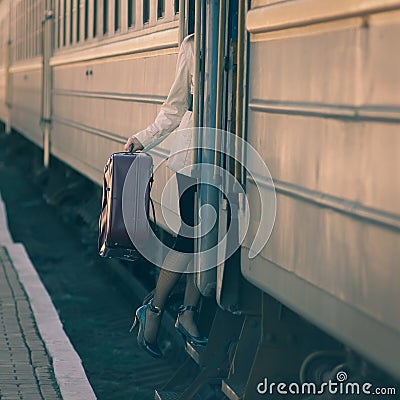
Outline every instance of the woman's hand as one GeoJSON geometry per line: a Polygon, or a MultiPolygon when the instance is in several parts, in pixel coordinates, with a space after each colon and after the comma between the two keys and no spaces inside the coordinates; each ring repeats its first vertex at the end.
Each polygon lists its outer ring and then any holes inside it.
{"type": "Polygon", "coordinates": [[[139,140],[134,137],[130,137],[124,146],[124,150],[127,151],[135,152],[143,149],[144,148],[142,144],[139,141],[139,140]],[[132,144],[133,146],[132,150],[130,150],[130,147],[132,144]]]}

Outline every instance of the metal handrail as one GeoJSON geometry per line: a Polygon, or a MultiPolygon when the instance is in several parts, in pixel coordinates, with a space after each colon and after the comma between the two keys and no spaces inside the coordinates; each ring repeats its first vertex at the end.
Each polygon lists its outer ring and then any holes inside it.
{"type": "MultiPolygon", "coordinates": [[[[246,0],[239,0],[238,5],[238,33],[237,56],[237,74],[236,97],[236,127],[235,129],[237,138],[235,146],[236,160],[242,159],[244,149],[242,148],[241,144],[244,137],[244,92],[245,81],[246,55],[245,51],[246,35],[245,21],[246,15],[246,0]]],[[[235,160],[235,166],[234,175],[237,181],[243,184],[244,182],[244,172],[243,159],[241,163],[235,160]]]]}

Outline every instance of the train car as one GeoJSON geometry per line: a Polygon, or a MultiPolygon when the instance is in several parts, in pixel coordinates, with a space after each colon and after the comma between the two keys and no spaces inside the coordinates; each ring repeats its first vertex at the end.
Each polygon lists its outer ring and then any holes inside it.
{"type": "MultiPolygon", "coordinates": [[[[399,122],[399,57],[394,51],[400,26],[399,2],[331,1],[254,1],[248,11],[246,28],[250,34],[248,76],[249,93],[248,108],[248,141],[254,145],[270,168],[277,192],[277,217],[270,240],[258,256],[250,260],[247,256],[248,243],[243,246],[241,269],[246,279],[360,354],[398,377],[400,364],[399,343],[400,323],[398,310],[399,296],[397,275],[400,238],[399,233],[399,122]]],[[[255,203],[254,182],[248,181],[247,195],[255,203]]]]}
{"type": "Polygon", "coordinates": [[[7,80],[9,65],[9,47],[8,43],[9,33],[9,14],[8,5],[2,1],[0,4],[0,39],[1,37],[0,46],[0,113],[1,122],[6,123],[8,119],[8,108],[7,104],[8,100],[8,84],[7,80]]]}
{"type": "MultiPolygon", "coordinates": [[[[156,398],[191,399],[207,381],[217,385],[221,396],[238,399],[279,398],[284,394],[266,384],[293,381],[294,394],[306,399],[315,392],[301,392],[303,385],[314,381],[316,387],[329,378],[336,383],[371,384],[392,395],[400,375],[400,279],[397,273],[400,255],[400,139],[397,132],[400,120],[400,55],[395,51],[400,27],[400,0],[291,0],[170,1],[160,0],[0,0],[0,117],[7,131],[16,130],[43,151],[43,165],[51,170],[54,157],[100,186],[105,162],[112,152],[120,151],[127,138],[152,122],[173,81],[179,45],[186,35],[195,31],[195,77],[194,110],[196,126],[231,132],[233,144],[212,136],[214,150],[198,150],[196,160],[229,170],[237,184],[223,180],[220,193],[204,186],[197,194],[198,209],[211,201],[218,217],[211,240],[220,241],[238,220],[243,207],[242,189],[250,207],[248,231],[240,247],[211,270],[197,273],[196,284],[213,306],[211,316],[202,316],[209,329],[209,343],[205,349],[186,346],[191,358],[201,366],[199,375],[182,394],[174,389],[179,373],[166,387],[156,391],[156,398]],[[261,226],[262,200],[273,189],[276,193],[276,220],[267,244],[254,257],[249,250],[261,226]],[[252,173],[246,167],[246,152],[240,144],[246,140],[269,168],[274,185],[263,171],[252,173]],[[225,156],[227,146],[232,148],[231,157],[225,156]]],[[[165,210],[178,215],[172,198],[161,204],[161,195],[172,171],[159,167],[152,192],[159,227],[168,234],[175,234],[164,218],[165,210]]],[[[149,151],[156,164],[169,156],[170,138],[149,151]]],[[[197,239],[197,248],[202,249],[209,236],[197,239]]],[[[195,259],[199,269],[205,260],[200,255],[195,259]]],[[[343,391],[338,398],[353,398],[343,391]]]]}

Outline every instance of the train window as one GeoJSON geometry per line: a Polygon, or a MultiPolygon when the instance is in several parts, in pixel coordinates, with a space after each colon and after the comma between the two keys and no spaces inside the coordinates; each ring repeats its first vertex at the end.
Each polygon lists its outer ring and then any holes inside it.
{"type": "Polygon", "coordinates": [[[66,44],[66,17],[67,11],[66,13],[67,4],[67,0],[63,0],[63,46],[67,45],[66,44]]]}
{"type": "Polygon", "coordinates": [[[36,43],[36,38],[37,26],[36,22],[38,14],[37,5],[38,4],[31,4],[31,27],[32,31],[31,36],[31,42],[30,57],[32,57],[36,56],[37,52],[36,43]]]}
{"type": "Polygon", "coordinates": [[[143,24],[145,24],[149,22],[150,12],[150,4],[149,0],[143,0],[143,24]]]}
{"type": "Polygon", "coordinates": [[[13,24],[15,31],[13,32],[15,35],[15,51],[14,60],[17,60],[18,58],[18,52],[19,38],[17,26],[18,22],[16,15],[18,15],[19,4],[18,6],[17,4],[15,15],[14,13],[13,20],[13,24]]]}
{"type": "Polygon", "coordinates": [[[15,25],[14,23],[15,29],[15,48],[16,46],[15,55],[15,59],[18,60],[19,56],[19,33],[18,24],[19,22],[17,16],[19,13],[18,14],[20,4],[17,5],[17,10],[15,14],[15,21],[14,19],[15,25]]]}
{"type": "Polygon", "coordinates": [[[34,27],[33,46],[33,52],[34,56],[36,56],[40,55],[39,38],[39,24],[41,15],[40,11],[40,3],[36,4],[34,12],[34,27]]]}
{"type": "Polygon", "coordinates": [[[180,0],[174,0],[174,13],[177,14],[179,13],[179,4],[180,0]]]}
{"type": "Polygon", "coordinates": [[[25,41],[26,31],[26,25],[27,21],[26,14],[26,4],[25,1],[22,5],[22,11],[23,15],[22,19],[23,23],[20,34],[20,59],[24,59],[25,57],[26,45],[25,41]]]}
{"type": "Polygon", "coordinates": [[[21,54],[20,59],[24,59],[25,58],[26,48],[26,41],[25,39],[27,30],[26,29],[27,23],[26,4],[27,3],[23,2],[22,10],[23,14],[23,19],[22,17],[23,23],[23,25],[21,31],[21,54]]]}
{"type": "Polygon", "coordinates": [[[26,49],[25,58],[29,58],[30,56],[31,45],[32,31],[31,20],[32,16],[29,3],[27,3],[25,7],[26,17],[26,24],[24,25],[25,29],[25,45],[26,49]]]}
{"type": "Polygon", "coordinates": [[[128,0],[128,28],[132,28],[134,25],[135,4],[134,0],[128,0]]]}
{"type": "Polygon", "coordinates": [[[35,28],[36,30],[35,23],[35,8],[33,4],[31,3],[28,8],[29,17],[28,34],[28,58],[32,58],[35,54],[34,44],[35,34],[35,28]]]}
{"type": "Polygon", "coordinates": [[[105,35],[107,33],[108,29],[108,0],[103,0],[103,35],[105,35]]]}
{"type": "Polygon", "coordinates": [[[24,30],[22,36],[22,48],[23,50],[22,59],[26,58],[27,48],[27,43],[26,39],[28,30],[27,27],[29,21],[27,11],[27,5],[25,1],[23,10],[24,14],[24,26],[23,24],[24,30]]]}
{"type": "Polygon", "coordinates": [[[31,46],[31,52],[30,56],[32,57],[36,57],[37,53],[36,42],[36,34],[37,26],[36,21],[38,13],[38,9],[37,8],[38,4],[36,3],[37,4],[32,4],[31,8],[33,9],[31,10],[32,16],[32,27],[31,46]]]}
{"type": "Polygon", "coordinates": [[[31,58],[33,54],[33,41],[34,23],[33,25],[34,19],[34,10],[32,4],[28,4],[28,10],[27,8],[28,15],[27,36],[27,58],[31,58]]]}
{"type": "Polygon", "coordinates": [[[23,27],[23,31],[21,35],[21,50],[22,48],[21,55],[21,59],[25,59],[26,58],[27,50],[26,35],[27,37],[27,25],[28,21],[27,14],[27,5],[26,0],[23,4],[23,18],[24,22],[23,27]]]}
{"type": "Polygon", "coordinates": [[[23,5],[22,9],[23,15],[23,23],[21,35],[21,57],[19,58],[23,59],[25,58],[26,46],[25,35],[26,37],[26,27],[27,23],[26,8],[26,2],[24,2],[23,5]]]}
{"type": "Polygon", "coordinates": [[[17,14],[17,19],[18,21],[16,27],[17,25],[18,44],[18,59],[20,59],[22,54],[22,33],[23,25],[20,25],[22,21],[23,22],[21,15],[22,17],[21,11],[22,13],[22,3],[20,3],[19,6],[19,11],[17,14]]]}
{"type": "Polygon", "coordinates": [[[61,23],[61,13],[60,15],[61,7],[61,0],[59,0],[57,3],[57,20],[58,18],[57,25],[57,48],[60,48],[61,42],[61,36],[60,38],[61,30],[60,31],[61,23]]]}
{"type": "Polygon", "coordinates": [[[26,1],[25,3],[24,1],[22,10],[23,14],[23,25],[21,35],[21,57],[19,58],[24,59],[26,56],[26,39],[25,41],[26,33],[27,20],[26,9],[26,1]]]}
{"type": "Polygon", "coordinates": [[[165,1],[163,0],[158,0],[157,3],[157,19],[163,18],[165,14],[165,1]]]}
{"type": "Polygon", "coordinates": [[[84,39],[86,40],[88,39],[89,29],[89,0],[85,0],[84,13],[85,11],[84,20],[84,39]]]}
{"type": "Polygon", "coordinates": [[[39,10],[40,3],[36,3],[33,7],[33,28],[32,47],[33,56],[35,57],[39,55],[38,43],[37,38],[38,40],[38,30],[39,26],[38,21],[40,15],[39,10]]]}
{"type": "MultiPolygon", "coordinates": [[[[16,48],[15,53],[15,57],[16,61],[18,59],[19,43],[19,33],[17,27],[18,21],[16,16],[14,22],[16,23],[14,24],[15,28],[15,33],[16,41],[15,46],[16,48]]],[[[17,5],[17,12],[18,12],[19,5],[18,7],[17,5]]],[[[17,13],[15,14],[18,15],[17,13]]]]}
{"type": "Polygon", "coordinates": [[[31,4],[31,27],[32,31],[31,36],[31,42],[30,57],[32,57],[36,56],[37,52],[36,43],[36,38],[37,26],[36,22],[38,13],[37,6],[37,4],[31,4]]]}
{"type": "Polygon", "coordinates": [[[69,43],[72,44],[73,42],[73,23],[74,5],[74,1],[72,0],[70,0],[70,8],[69,13],[70,11],[69,18],[69,43]]]}
{"type": "Polygon", "coordinates": [[[114,7],[114,30],[115,32],[119,30],[120,28],[120,0],[115,0],[114,7]]]}
{"type": "MultiPolygon", "coordinates": [[[[41,21],[44,14],[44,2],[33,2],[29,0],[22,0],[13,6],[11,17],[12,18],[10,28],[13,30],[9,33],[12,35],[13,50],[12,53],[12,62],[33,58],[38,56],[42,53],[41,36],[41,21]]],[[[8,35],[8,25],[5,19],[0,22],[0,38],[5,39],[8,35]]],[[[6,41],[3,43],[0,42],[0,52],[2,52],[2,47],[6,46],[6,41]]]]}
{"type": "Polygon", "coordinates": [[[30,25],[28,29],[29,29],[29,51],[28,58],[34,57],[35,53],[35,38],[36,28],[35,19],[36,17],[35,8],[33,4],[32,5],[31,3],[29,12],[30,14],[30,25]]]}
{"type": "Polygon", "coordinates": [[[76,41],[79,42],[80,40],[80,24],[81,8],[81,4],[82,0],[77,0],[77,10],[76,21],[77,19],[76,26],[77,27],[76,34],[76,41]]]}
{"type": "Polygon", "coordinates": [[[38,55],[42,54],[43,49],[42,46],[42,19],[45,12],[45,5],[46,4],[42,3],[39,9],[39,14],[37,18],[37,40],[36,38],[37,45],[37,49],[38,55]]]}
{"type": "Polygon", "coordinates": [[[98,13],[97,0],[93,0],[93,37],[96,37],[97,35],[97,27],[98,13]]]}
{"type": "Polygon", "coordinates": [[[33,55],[37,57],[40,53],[39,52],[39,45],[38,41],[39,37],[38,38],[39,28],[39,23],[41,14],[40,13],[40,3],[35,5],[34,14],[34,26],[33,45],[33,55]]]}
{"type": "Polygon", "coordinates": [[[30,43],[31,35],[31,21],[30,16],[31,16],[29,3],[27,1],[25,6],[26,20],[25,29],[24,44],[24,48],[25,52],[24,53],[24,57],[25,59],[29,58],[30,43]]]}
{"type": "Polygon", "coordinates": [[[37,25],[36,32],[36,53],[37,55],[41,55],[43,51],[42,44],[42,26],[41,22],[44,14],[45,12],[45,4],[42,2],[38,8],[38,12],[36,21],[37,25]]]}
{"type": "Polygon", "coordinates": [[[18,34],[18,59],[22,59],[22,54],[23,34],[24,25],[23,8],[24,3],[20,3],[19,12],[17,15],[19,16],[19,20],[17,24],[18,34]]]}
{"type": "Polygon", "coordinates": [[[32,45],[32,56],[36,56],[40,54],[38,53],[37,38],[38,26],[39,8],[37,3],[36,5],[32,6],[34,7],[33,12],[33,26],[32,45]]]}

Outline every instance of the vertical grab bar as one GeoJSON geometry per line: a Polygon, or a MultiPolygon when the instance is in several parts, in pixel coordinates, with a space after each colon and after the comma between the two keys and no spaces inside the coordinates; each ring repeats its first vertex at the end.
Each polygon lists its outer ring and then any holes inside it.
{"type": "MultiPolygon", "coordinates": [[[[194,147],[194,159],[192,160],[195,167],[196,176],[198,173],[198,169],[197,165],[200,161],[200,139],[199,135],[200,131],[198,128],[200,125],[200,109],[201,65],[201,51],[202,43],[201,45],[202,31],[202,1],[197,0],[195,3],[194,50],[194,83],[193,106],[194,147]]],[[[194,218],[196,229],[196,237],[200,237],[199,218],[198,212],[200,199],[199,198],[199,193],[196,191],[194,209],[195,213],[194,218]]],[[[198,239],[195,239],[194,246],[195,252],[199,251],[200,244],[198,239]]]]}
{"type": "MultiPolygon", "coordinates": [[[[215,125],[217,129],[222,129],[222,111],[223,101],[224,85],[223,87],[224,79],[225,53],[226,29],[226,20],[225,22],[226,14],[226,0],[220,0],[219,18],[218,47],[218,62],[217,83],[216,106],[216,125],[215,125]]],[[[219,149],[219,142],[217,141],[216,149],[219,149]]],[[[216,166],[220,164],[216,162],[216,166]]]]}
{"type": "Polygon", "coordinates": [[[54,14],[52,4],[52,0],[46,0],[44,17],[42,23],[42,65],[42,92],[41,123],[43,131],[43,163],[46,168],[49,168],[50,158],[51,134],[51,125],[52,85],[52,69],[50,65],[50,59],[52,55],[53,47],[53,26],[54,14]]]}
{"type": "MultiPolygon", "coordinates": [[[[195,58],[194,63],[194,85],[193,108],[193,121],[194,127],[198,127],[200,123],[199,117],[200,111],[199,97],[200,85],[200,80],[201,76],[200,72],[201,60],[201,18],[202,6],[201,1],[195,1],[195,12],[194,45],[195,58]]],[[[196,148],[198,143],[198,139],[197,134],[195,138],[196,148]]],[[[197,150],[195,153],[197,154],[197,150]]]]}
{"type": "Polygon", "coordinates": [[[187,20],[186,7],[187,1],[185,0],[179,0],[179,44],[181,44],[183,40],[187,35],[187,20]]]}
{"type": "Polygon", "coordinates": [[[246,10],[247,0],[239,0],[238,5],[238,33],[237,56],[237,74],[236,97],[236,135],[237,137],[235,149],[236,159],[239,159],[243,162],[235,161],[235,166],[234,175],[237,181],[244,185],[244,175],[245,177],[243,154],[244,149],[242,148],[241,144],[244,137],[244,104],[246,100],[244,96],[248,91],[244,89],[247,84],[245,79],[246,69],[246,62],[247,56],[245,47],[246,39],[246,30],[245,26],[246,10]]]}

